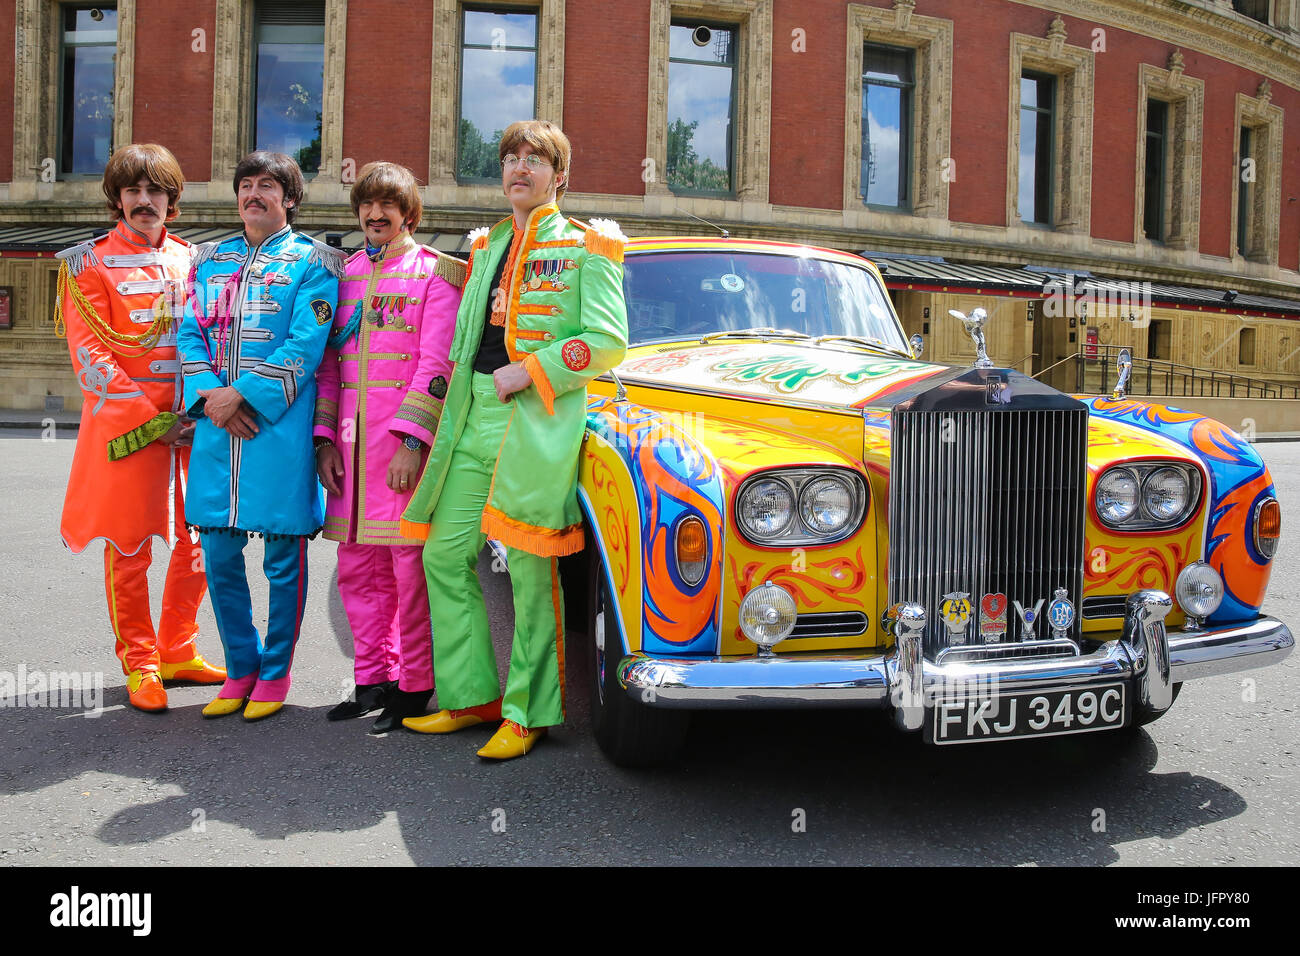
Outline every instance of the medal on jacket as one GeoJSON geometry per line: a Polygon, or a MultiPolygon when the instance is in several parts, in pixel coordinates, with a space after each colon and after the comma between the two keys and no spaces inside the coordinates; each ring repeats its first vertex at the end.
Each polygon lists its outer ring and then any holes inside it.
{"type": "Polygon", "coordinates": [[[371,296],[370,301],[371,310],[368,317],[377,327],[382,327],[384,323],[384,318],[382,310],[384,296],[376,294],[371,296]]]}

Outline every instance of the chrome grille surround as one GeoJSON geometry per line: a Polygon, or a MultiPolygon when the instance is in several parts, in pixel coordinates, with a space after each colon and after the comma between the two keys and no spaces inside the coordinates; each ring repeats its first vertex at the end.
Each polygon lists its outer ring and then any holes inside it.
{"type": "MultiPolygon", "coordinates": [[[[1019,643],[1021,627],[1012,600],[1030,608],[1043,598],[1045,607],[1060,586],[1078,610],[1082,595],[1088,409],[1056,392],[1048,408],[1032,408],[1033,396],[1013,408],[972,408],[968,399],[948,403],[956,410],[935,410],[933,400],[917,411],[902,403],[893,409],[889,515],[889,603],[914,602],[926,608],[928,619],[922,648],[930,661],[951,642],[938,614],[941,598],[948,592],[968,592],[973,609],[964,647],[975,649],[983,643],[978,626],[981,597],[998,591],[1008,596],[1007,629],[999,644],[1019,643]]],[[[1036,627],[1039,640],[1053,636],[1043,612],[1036,627]]],[[[1079,613],[1065,636],[1079,640],[1079,613]]]]}

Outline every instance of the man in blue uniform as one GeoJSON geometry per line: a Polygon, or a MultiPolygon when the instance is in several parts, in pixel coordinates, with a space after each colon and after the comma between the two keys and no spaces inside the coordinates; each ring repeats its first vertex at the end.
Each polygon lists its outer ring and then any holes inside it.
{"type": "Polygon", "coordinates": [[[285,154],[256,151],[242,160],[235,171],[234,186],[244,233],[197,249],[179,342],[185,386],[185,406],[196,420],[186,517],[201,533],[210,596],[226,655],[228,677],[217,697],[203,710],[206,717],[224,716],[243,708],[246,720],[257,720],[281,709],[288,692],[293,651],[299,634],[307,586],[307,541],[323,524],[322,500],[315,469],[312,428],[316,389],[314,376],[331,329],[343,263],[341,253],[290,230],[305,188],[299,166],[285,154]],[[271,587],[268,626],[263,640],[254,627],[243,552],[250,535],[265,537],[264,571],[271,587]]]}

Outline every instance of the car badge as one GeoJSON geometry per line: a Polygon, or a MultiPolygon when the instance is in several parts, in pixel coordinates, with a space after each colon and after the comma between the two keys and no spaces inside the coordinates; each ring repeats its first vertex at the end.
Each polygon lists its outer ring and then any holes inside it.
{"type": "Polygon", "coordinates": [[[1075,610],[1068,598],[1066,588],[1057,588],[1054,593],[1054,598],[1048,606],[1047,615],[1053,630],[1053,638],[1066,638],[1075,616],[1075,610]]]}
{"type": "Polygon", "coordinates": [[[1035,640],[1035,626],[1039,612],[1045,600],[1041,598],[1032,607],[1026,608],[1018,601],[1012,601],[1021,623],[1021,641],[1035,640]]]}
{"type": "Polygon", "coordinates": [[[1007,615],[1008,603],[1007,596],[1003,593],[999,592],[984,595],[980,603],[980,611],[979,632],[985,643],[998,643],[1007,630],[1007,615]]]}
{"type": "Polygon", "coordinates": [[[967,592],[951,592],[943,596],[940,606],[940,618],[951,634],[950,644],[957,645],[966,643],[966,632],[971,616],[972,606],[967,592]]]}

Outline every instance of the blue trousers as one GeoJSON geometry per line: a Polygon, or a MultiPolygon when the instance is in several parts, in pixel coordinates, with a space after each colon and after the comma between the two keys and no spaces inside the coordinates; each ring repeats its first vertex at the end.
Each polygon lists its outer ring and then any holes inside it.
{"type": "Polygon", "coordinates": [[[253,693],[253,699],[282,700],[287,692],[290,667],[301,626],[307,588],[307,538],[300,536],[279,536],[266,538],[263,569],[270,586],[268,624],[264,641],[253,624],[251,602],[243,553],[249,539],[242,533],[226,534],[218,532],[201,534],[210,597],[225,654],[229,682],[246,681],[251,685],[255,682],[264,693],[253,693]]]}

